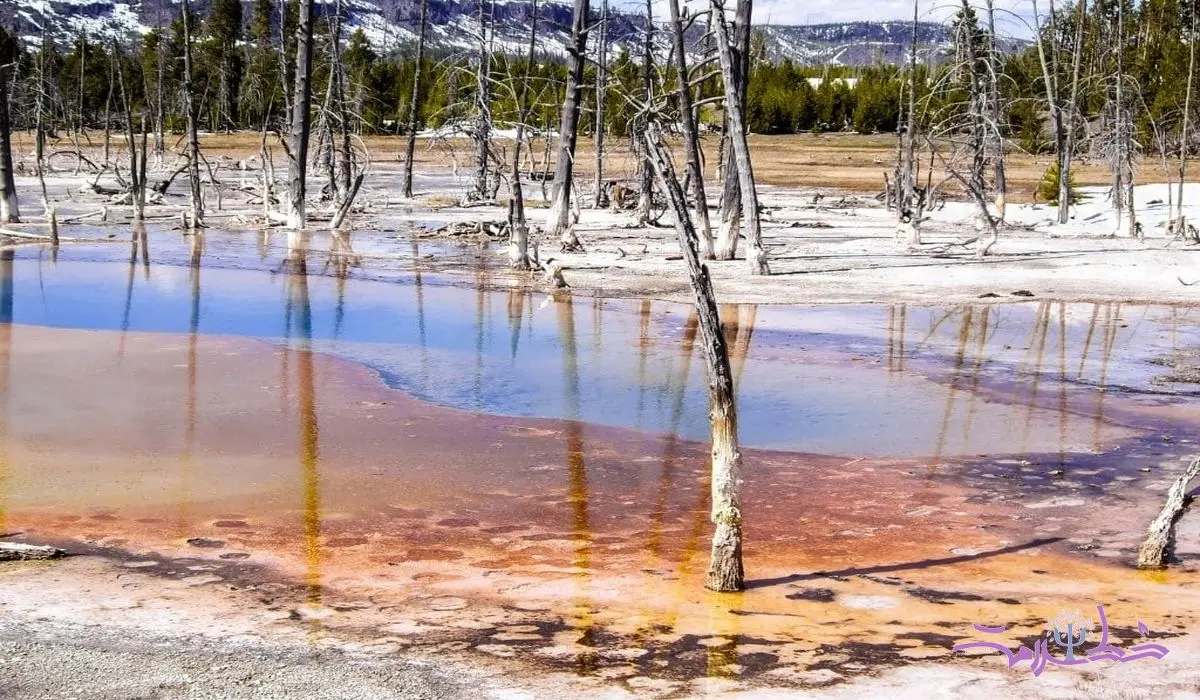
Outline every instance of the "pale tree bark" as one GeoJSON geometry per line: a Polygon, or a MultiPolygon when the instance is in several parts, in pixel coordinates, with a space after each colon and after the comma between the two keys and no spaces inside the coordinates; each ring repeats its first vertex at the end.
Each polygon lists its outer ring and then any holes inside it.
{"type": "Polygon", "coordinates": [[[1190,483],[1200,474],[1200,458],[1192,460],[1184,472],[1169,488],[1163,508],[1148,528],[1147,537],[1139,549],[1137,567],[1143,569],[1156,569],[1164,567],[1174,548],[1174,526],[1189,501],[1187,495],[1190,483]]]}
{"type": "Polygon", "coordinates": [[[193,95],[192,37],[190,23],[190,0],[182,0],[182,21],[184,45],[184,62],[183,93],[186,116],[189,186],[190,200],[190,220],[188,224],[192,230],[203,226],[203,206],[199,166],[200,154],[197,126],[197,118],[193,95]]]}
{"type": "Polygon", "coordinates": [[[413,198],[412,182],[413,178],[413,165],[415,154],[417,130],[419,119],[419,110],[423,95],[423,69],[424,53],[428,22],[428,0],[421,0],[419,31],[415,59],[415,70],[409,107],[405,156],[405,166],[403,184],[403,195],[407,198],[413,198]]]}
{"type": "Polygon", "coordinates": [[[603,0],[601,16],[599,27],[600,31],[597,50],[597,79],[595,91],[595,160],[595,191],[594,208],[602,208],[609,205],[609,194],[606,190],[604,179],[604,152],[606,132],[606,103],[608,79],[608,32],[609,10],[608,0],[603,0]]]}
{"type": "Polygon", "coordinates": [[[1115,219],[1115,234],[1141,238],[1136,217],[1134,196],[1133,129],[1132,118],[1125,95],[1126,82],[1125,53],[1127,41],[1123,2],[1116,2],[1115,35],[1112,48],[1115,52],[1115,61],[1113,81],[1113,155],[1112,170],[1113,176],[1112,203],[1115,219]]]}
{"type": "Polygon", "coordinates": [[[288,227],[298,230],[304,229],[306,224],[306,174],[311,123],[311,67],[313,32],[312,0],[299,0],[299,21],[297,29],[297,47],[291,120],[291,150],[288,227]]]}
{"type": "MultiPolygon", "coordinates": [[[[762,245],[758,202],[743,112],[742,98],[745,89],[739,91],[728,27],[725,20],[722,0],[711,0],[719,57],[725,85],[725,108],[728,119],[730,143],[737,174],[742,213],[746,229],[747,245],[747,257],[752,275],[766,275],[770,273],[765,250],[762,245]]],[[[743,69],[743,87],[746,73],[743,69]]]]}
{"type": "Polygon", "coordinates": [[[0,223],[19,223],[20,215],[15,179],[11,143],[11,128],[9,114],[9,97],[10,79],[8,66],[0,64],[0,223]]]}
{"type": "MultiPolygon", "coordinates": [[[[732,142],[734,131],[729,121],[728,103],[726,105],[725,133],[722,143],[724,165],[722,181],[721,216],[715,247],[715,260],[734,260],[742,225],[742,214],[743,210],[737,162],[732,152],[732,142]]],[[[737,103],[744,112],[746,105],[746,89],[749,78],[750,63],[749,58],[753,0],[737,0],[732,32],[733,44],[725,44],[732,53],[732,74],[725,74],[726,96],[730,94],[731,83],[737,98],[737,103]]],[[[723,2],[713,4],[714,11],[710,16],[710,25],[718,32],[723,25],[725,19],[723,2]]]]}
{"type": "Polygon", "coordinates": [[[679,0],[669,0],[668,4],[673,44],[673,61],[677,80],[679,84],[678,95],[681,128],[687,153],[688,178],[692,184],[695,203],[701,259],[708,260],[714,259],[714,246],[704,181],[698,130],[696,123],[688,71],[684,38],[684,30],[679,8],[679,0]]]}
{"type": "Polygon", "coordinates": [[[564,102],[562,107],[556,168],[546,228],[547,235],[560,237],[561,246],[564,251],[578,251],[583,249],[575,233],[571,215],[571,200],[573,184],[574,166],[588,33],[589,0],[575,0],[573,12],[570,42],[568,46],[568,71],[564,102]]]}
{"type": "Polygon", "coordinates": [[[993,185],[995,193],[995,204],[999,220],[1004,221],[1006,214],[1007,194],[1006,159],[1006,146],[1002,128],[1003,114],[999,85],[1001,70],[1000,58],[995,20],[994,0],[986,0],[989,39],[988,48],[988,69],[987,80],[989,89],[988,100],[988,107],[990,155],[993,161],[993,185]]]}
{"type": "Polygon", "coordinates": [[[915,200],[915,191],[918,167],[916,153],[917,127],[916,123],[917,55],[917,39],[919,12],[919,0],[914,0],[910,44],[907,117],[901,163],[897,175],[897,215],[900,222],[908,225],[908,236],[907,245],[914,248],[920,244],[919,219],[920,213],[916,211],[915,200]]]}
{"type": "Polygon", "coordinates": [[[50,49],[50,41],[47,29],[47,23],[43,21],[37,63],[35,101],[35,165],[40,187],[44,216],[49,227],[52,246],[56,249],[59,242],[56,208],[50,203],[45,177],[46,164],[45,159],[47,104],[49,100],[49,82],[46,75],[46,59],[50,49]]]}
{"type": "Polygon", "coordinates": [[[529,270],[532,266],[528,251],[528,228],[524,206],[523,187],[520,172],[520,165],[522,154],[522,147],[525,136],[526,121],[530,115],[529,102],[529,95],[532,67],[536,49],[538,1],[533,0],[530,36],[526,60],[525,72],[522,78],[518,98],[518,114],[514,152],[511,164],[512,197],[510,201],[510,234],[509,261],[512,268],[518,270],[529,270]]]}
{"type": "Polygon", "coordinates": [[[699,259],[697,235],[687,210],[686,199],[662,142],[657,122],[652,120],[646,129],[645,142],[648,156],[659,186],[673,215],[681,249],[688,268],[690,285],[693,291],[703,341],[709,388],[709,402],[712,439],[711,460],[711,519],[715,526],[705,587],[720,592],[731,592],[744,590],[744,569],[742,557],[742,517],[740,495],[743,481],[734,385],[726,339],[722,329],[708,268],[699,259]]]}
{"type": "Polygon", "coordinates": [[[1076,143],[1076,123],[1082,66],[1084,31],[1086,19],[1087,0],[1079,0],[1079,12],[1075,40],[1074,53],[1072,57],[1072,74],[1071,91],[1066,107],[1066,114],[1061,127],[1066,131],[1062,137],[1062,150],[1059,157],[1060,169],[1058,223],[1067,223],[1069,216],[1071,171],[1076,143]]]}
{"type": "MultiPolygon", "coordinates": [[[[646,0],[645,9],[645,30],[643,36],[643,57],[642,78],[643,98],[647,105],[653,104],[655,99],[654,90],[654,29],[653,0],[646,0]]],[[[649,155],[645,154],[639,161],[639,195],[637,209],[639,222],[646,225],[652,220],[653,174],[649,161],[649,155]]],[[[640,138],[636,131],[644,129],[643,125],[634,127],[635,133],[634,140],[635,152],[644,149],[644,138],[640,138]]],[[[644,118],[638,120],[644,124],[644,118]]]]}
{"type": "Polygon", "coordinates": [[[492,41],[495,33],[494,20],[494,0],[488,0],[486,16],[484,0],[479,0],[479,21],[480,27],[478,65],[476,73],[476,91],[475,96],[476,122],[474,130],[476,173],[474,197],[479,200],[489,200],[495,197],[490,174],[490,150],[492,123],[491,104],[492,41]]]}
{"type": "Polygon", "coordinates": [[[1195,53],[1197,38],[1197,19],[1199,7],[1195,7],[1195,0],[1190,15],[1188,38],[1189,53],[1187,81],[1181,127],[1179,165],[1179,179],[1177,185],[1177,192],[1174,228],[1181,236],[1186,236],[1187,230],[1187,224],[1183,213],[1184,185],[1186,178],[1187,158],[1189,150],[1188,146],[1195,67],[1195,53]]]}
{"type": "Polygon", "coordinates": [[[1059,175],[1058,222],[1063,225],[1069,221],[1070,196],[1069,192],[1072,140],[1074,129],[1074,114],[1078,84],[1086,0],[1080,0],[1073,61],[1073,77],[1069,104],[1063,105],[1061,86],[1058,81],[1057,63],[1060,51],[1054,19],[1054,8],[1051,0],[1048,20],[1051,29],[1050,35],[1053,42],[1048,48],[1043,37],[1041,21],[1036,0],[1032,0],[1036,45],[1043,74],[1043,79],[1053,130],[1059,175]]]}
{"type": "MultiPolygon", "coordinates": [[[[124,71],[120,64],[121,60],[120,48],[115,38],[112,42],[112,50],[114,59],[117,64],[117,80],[125,119],[127,148],[129,155],[130,183],[129,196],[135,222],[144,220],[145,200],[145,157],[144,148],[145,142],[143,138],[143,152],[140,158],[135,133],[132,109],[124,79],[124,71]]],[[[143,115],[143,137],[144,135],[145,120],[143,115]]]]}

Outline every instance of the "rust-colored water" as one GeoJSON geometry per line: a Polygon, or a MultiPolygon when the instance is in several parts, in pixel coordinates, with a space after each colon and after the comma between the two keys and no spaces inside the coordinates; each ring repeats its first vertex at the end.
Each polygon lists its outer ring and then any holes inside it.
{"type": "MultiPolygon", "coordinates": [[[[1170,470],[1187,449],[1151,429],[1155,420],[1187,421],[1168,407],[1156,407],[1139,432],[1110,422],[1113,415],[1144,415],[1147,406],[1112,396],[1104,419],[1086,412],[1087,391],[1072,386],[1047,433],[1086,425],[1088,452],[1014,450],[1019,456],[838,457],[746,449],[747,593],[720,596],[702,590],[708,534],[706,445],[677,437],[568,419],[491,416],[429,403],[388,387],[375,370],[336,355],[230,335],[68,329],[14,324],[0,327],[0,529],[98,554],[138,571],[210,586],[235,584],[253,604],[281,610],[322,631],[439,650],[484,654],[665,692],[693,689],[696,679],[819,685],[884,666],[951,655],[950,646],[971,634],[970,624],[1012,625],[1013,639],[1034,634],[1057,611],[1106,605],[1112,620],[1143,621],[1158,633],[1181,633],[1200,615],[1195,561],[1164,574],[1142,575],[1126,567],[1170,470]]],[[[1020,407],[1036,423],[1054,414],[1055,403],[1004,398],[1012,384],[953,376],[927,385],[941,389],[930,400],[1020,407]]],[[[567,402],[579,401],[578,337],[568,333],[561,348],[567,402]]],[[[303,284],[287,290],[303,330],[308,290],[303,284]]],[[[580,306],[559,299],[550,312],[566,324],[580,306]]],[[[980,410],[978,430],[1004,415],[980,410]]]]}

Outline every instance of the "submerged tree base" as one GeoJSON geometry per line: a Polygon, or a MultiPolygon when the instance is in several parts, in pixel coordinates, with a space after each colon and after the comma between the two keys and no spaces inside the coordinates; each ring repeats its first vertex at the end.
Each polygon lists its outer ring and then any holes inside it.
{"type": "Polygon", "coordinates": [[[716,527],[712,543],[709,569],[707,573],[706,588],[719,592],[736,592],[744,590],[744,572],[741,548],[741,526],[719,523],[716,527]]]}

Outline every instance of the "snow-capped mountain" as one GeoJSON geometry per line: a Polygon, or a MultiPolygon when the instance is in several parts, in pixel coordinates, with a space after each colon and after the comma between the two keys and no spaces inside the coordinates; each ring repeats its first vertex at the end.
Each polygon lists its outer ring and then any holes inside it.
{"type": "MultiPolygon", "coordinates": [[[[146,32],[158,24],[167,24],[180,13],[180,0],[5,0],[0,3],[0,23],[26,37],[38,36],[44,23],[58,43],[67,44],[83,34],[94,40],[146,32]]],[[[761,26],[762,50],[772,60],[789,59],[800,65],[896,63],[907,59],[913,26],[903,22],[856,22],[797,26],[761,26]]],[[[385,54],[404,49],[414,41],[419,24],[420,0],[340,0],[350,31],[361,29],[375,49],[385,54]]],[[[429,0],[430,44],[434,50],[450,51],[474,49],[481,0],[429,0]]],[[[493,45],[498,52],[524,52],[533,15],[532,0],[485,0],[484,8],[494,13],[496,32],[493,45]]],[[[564,54],[571,20],[572,4],[569,0],[542,0],[538,3],[539,51],[549,54],[564,54]]],[[[611,12],[608,34],[616,51],[625,46],[635,55],[640,53],[640,34],[645,21],[641,14],[611,12]]],[[[949,51],[951,43],[948,27],[933,23],[917,24],[918,55],[922,60],[933,59],[949,51]]],[[[336,0],[317,0],[317,14],[333,12],[336,0]]],[[[202,16],[207,12],[209,0],[192,0],[191,7],[202,16]]],[[[243,0],[247,23],[251,12],[251,0],[243,0]]],[[[1009,49],[1021,48],[1023,42],[1009,42],[1009,49]]],[[[701,30],[695,27],[692,33],[698,38],[701,30]]]]}

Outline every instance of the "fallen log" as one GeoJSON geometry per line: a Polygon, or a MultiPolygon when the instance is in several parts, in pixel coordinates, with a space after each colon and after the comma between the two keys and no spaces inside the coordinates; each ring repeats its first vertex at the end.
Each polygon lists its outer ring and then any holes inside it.
{"type": "Polygon", "coordinates": [[[56,559],[66,556],[66,551],[54,547],[5,542],[0,542],[0,561],[27,561],[56,559]]]}
{"type": "Polygon", "coordinates": [[[1147,532],[1147,538],[1140,548],[1136,567],[1143,569],[1154,569],[1163,568],[1174,547],[1174,526],[1189,500],[1186,496],[1190,483],[1200,472],[1200,458],[1194,458],[1183,473],[1172,485],[1168,491],[1165,504],[1159,514],[1151,523],[1147,532]]]}

